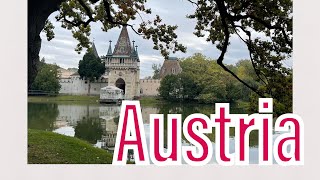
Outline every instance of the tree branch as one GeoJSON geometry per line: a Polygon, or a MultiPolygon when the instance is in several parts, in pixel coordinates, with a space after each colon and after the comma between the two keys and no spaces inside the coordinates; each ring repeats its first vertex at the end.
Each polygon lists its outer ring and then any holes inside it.
{"type": "Polygon", "coordinates": [[[85,9],[87,16],[88,14],[89,20],[94,21],[94,18],[92,17],[92,13],[90,9],[83,1],[84,0],[77,0],[81,6],[85,9]]]}
{"type": "MultiPolygon", "coordinates": [[[[67,23],[72,25],[73,26],[79,27],[80,25],[84,25],[82,26],[87,27],[90,23],[91,22],[95,21],[92,15],[92,13],[90,9],[83,1],[84,0],[77,0],[79,3],[84,9],[86,14],[89,18],[87,21],[84,21],[80,20],[76,22],[68,20],[66,16],[66,13],[63,13],[63,20],[67,23]]],[[[62,19],[60,18],[56,20],[60,21],[62,19]]],[[[95,2],[95,0],[90,1],[93,2],[95,2]]]]}
{"type": "Polygon", "coordinates": [[[87,27],[92,20],[88,19],[87,21],[82,21],[74,22],[67,19],[65,13],[63,16],[63,20],[69,24],[71,24],[73,26],[79,27],[80,25],[84,25],[84,27],[87,27]]]}
{"type": "Polygon", "coordinates": [[[270,30],[271,29],[275,29],[280,30],[284,37],[287,44],[292,48],[293,44],[292,45],[292,41],[290,41],[287,34],[286,33],[285,29],[283,27],[279,26],[274,26],[255,16],[250,14],[244,15],[239,15],[233,16],[229,14],[228,15],[229,19],[233,21],[238,21],[244,19],[250,18],[261,24],[270,30]]]}
{"type": "Polygon", "coordinates": [[[112,18],[110,4],[107,0],[103,0],[104,7],[106,12],[107,17],[107,21],[111,23],[112,24],[126,26],[130,26],[131,28],[136,34],[141,35],[143,34],[141,34],[134,29],[133,25],[121,22],[114,21],[113,16],[112,18]]]}
{"type": "Polygon", "coordinates": [[[237,14],[237,12],[242,10],[248,8],[251,2],[251,0],[246,0],[248,1],[243,2],[240,7],[234,9],[232,10],[236,13],[234,14],[237,14]]]}
{"type": "Polygon", "coordinates": [[[199,6],[199,4],[191,0],[186,0],[193,4],[197,6],[198,8],[199,6]]]}
{"type": "Polygon", "coordinates": [[[216,1],[219,12],[220,12],[222,25],[224,30],[223,29],[225,36],[224,41],[220,56],[219,57],[217,61],[217,62],[223,69],[229,73],[239,81],[243,84],[261,97],[266,97],[262,94],[256,89],[251,86],[238,77],[236,74],[226,67],[223,63],[224,56],[227,50],[229,42],[230,36],[229,28],[227,23],[227,19],[228,15],[226,7],[223,0],[219,1],[216,1]]]}
{"type": "MultiPolygon", "coordinates": [[[[252,46],[251,33],[243,28],[242,26],[235,25],[233,22],[232,25],[234,27],[235,31],[238,36],[247,46],[249,52],[251,63],[258,78],[266,85],[268,84],[262,79],[260,75],[260,71],[258,71],[258,70],[254,62],[253,63],[252,50],[253,52],[252,46]],[[238,27],[244,32],[245,32],[249,39],[248,41],[244,40],[237,31],[236,27],[238,27]]],[[[266,80],[267,79],[264,74],[262,75],[264,76],[266,80]]]]}
{"type": "MultiPolygon", "coordinates": [[[[95,21],[93,17],[93,15],[90,9],[83,1],[84,0],[77,0],[79,3],[84,9],[86,14],[89,18],[87,21],[82,21],[82,20],[75,22],[71,21],[67,19],[66,14],[63,14],[63,20],[68,23],[72,25],[73,26],[79,27],[80,25],[84,25],[84,27],[86,27],[88,26],[90,22],[94,22],[95,21]]],[[[108,1],[107,0],[103,0],[104,6],[106,13],[107,17],[107,21],[111,23],[112,24],[126,26],[132,27],[131,28],[136,34],[141,35],[136,29],[134,29],[133,25],[125,23],[119,22],[114,21],[112,16],[111,13],[110,5],[108,1]]],[[[93,2],[97,2],[97,0],[90,0],[93,4],[93,2]]],[[[61,18],[57,20],[61,20],[61,18]]]]}

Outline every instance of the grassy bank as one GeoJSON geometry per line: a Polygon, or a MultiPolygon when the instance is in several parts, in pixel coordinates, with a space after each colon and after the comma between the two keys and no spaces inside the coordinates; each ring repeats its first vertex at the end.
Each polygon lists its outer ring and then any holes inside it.
{"type": "Polygon", "coordinates": [[[79,139],[58,134],[50,132],[28,129],[28,163],[31,164],[112,164],[112,154],[111,154],[104,150],[93,147],[92,145],[86,142],[79,139]]]}
{"type": "Polygon", "coordinates": [[[156,97],[141,97],[140,100],[139,99],[141,105],[145,105],[146,106],[150,105],[161,104],[166,103],[165,101],[160,99],[156,97]]]}
{"type": "MultiPolygon", "coordinates": [[[[99,102],[99,96],[90,96],[82,95],[84,96],[74,95],[58,95],[58,96],[51,97],[53,96],[29,96],[28,98],[28,102],[53,102],[57,103],[61,102],[66,103],[77,103],[75,104],[82,103],[94,103],[98,104],[99,102]]],[[[162,100],[155,97],[141,97],[140,101],[141,105],[147,105],[145,106],[152,105],[161,103],[165,103],[162,100]]]]}
{"type": "Polygon", "coordinates": [[[68,95],[60,95],[56,96],[28,96],[28,102],[69,102],[82,103],[80,102],[87,103],[98,103],[99,99],[99,96],[90,96],[68,95]]]}

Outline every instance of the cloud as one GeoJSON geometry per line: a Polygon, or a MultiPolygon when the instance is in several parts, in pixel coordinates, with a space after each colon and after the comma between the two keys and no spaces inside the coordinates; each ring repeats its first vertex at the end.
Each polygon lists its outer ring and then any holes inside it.
{"type": "Polygon", "coordinates": [[[148,76],[152,76],[153,74],[152,65],[155,64],[162,64],[164,60],[164,58],[162,56],[158,55],[148,55],[142,54],[139,56],[140,60],[140,74],[141,78],[144,78],[148,76]]]}

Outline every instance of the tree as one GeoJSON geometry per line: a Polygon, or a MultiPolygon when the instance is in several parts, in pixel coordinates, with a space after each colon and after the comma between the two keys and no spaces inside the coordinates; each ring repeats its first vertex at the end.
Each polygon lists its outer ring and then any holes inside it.
{"type": "MultiPolygon", "coordinates": [[[[205,103],[212,103],[222,101],[232,101],[236,98],[232,97],[231,99],[231,89],[229,90],[226,88],[233,87],[229,84],[233,84],[237,81],[229,74],[222,69],[220,67],[215,60],[208,58],[201,54],[197,53],[192,56],[187,58],[186,58],[181,61],[181,65],[184,74],[188,74],[193,80],[199,88],[198,101],[205,103]],[[229,96],[229,98],[226,97],[229,96]]],[[[234,68],[231,65],[230,68],[234,68]]]]}
{"type": "Polygon", "coordinates": [[[160,74],[161,64],[156,65],[158,64],[152,64],[153,74],[152,79],[160,79],[160,74]]]}
{"type": "Polygon", "coordinates": [[[41,62],[41,68],[35,79],[35,80],[31,87],[32,90],[40,90],[49,92],[58,93],[61,87],[58,77],[58,66],[53,64],[47,64],[43,62],[41,62]]]}
{"type": "Polygon", "coordinates": [[[77,122],[77,124],[75,128],[75,137],[85,140],[90,143],[93,144],[97,143],[97,140],[101,140],[103,133],[103,129],[101,124],[102,120],[99,118],[95,118],[83,117],[83,119],[81,121],[77,122]]]}
{"type": "Polygon", "coordinates": [[[281,61],[290,58],[292,53],[292,10],[292,0],[278,0],[274,1],[266,0],[214,0],[210,1],[204,0],[198,0],[196,1],[188,0],[197,6],[195,13],[188,16],[188,18],[197,20],[194,34],[199,37],[207,37],[207,41],[213,42],[221,52],[217,62],[222,68],[233,76],[242,83],[262,97],[267,95],[272,96],[278,93],[272,92],[273,86],[269,79],[273,77],[272,72],[277,72],[283,75],[287,75],[287,70],[280,68],[282,66],[281,61]],[[240,78],[223,63],[224,58],[230,43],[230,36],[237,35],[243,42],[247,46],[255,72],[258,77],[265,85],[265,90],[263,91],[251,86],[240,78]]]}
{"type": "Polygon", "coordinates": [[[175,75],[167,75],[161,80],[159,89],[159,93],[162,98],[166,100],[169,100],[174,101],[179,99],[179,94],[180,86],[178,81],[178,77],[175,75]]]}
{"type": "MultiPolygon", "coordinates": [[[[253,68],[250,60],[241,60],[237,62],[235,66],[236,68],[235,72],[238,77],[240,78],[252,87],[256,88],[257,90],[259,86],[262,86],[263,82],[259,83],[259,80],[255,73],[254,68],[253,68]]],[[[246,101],[250,101],[250,97],[252,92],[249,88],[243,85],[239,82],[237,82],[238,89],[234,91],[237,91],[238,93],[238,98],[243,100],[246,101]]]]}
{"type": "Polygon", "coordinates": [[[121,26],[129,26],[138,34],[147,39],[151,39],[154,43],[154,49],[159,50],[165,57],[169,54],[168,50],[185,52],[187,49],[176,41],[177,36],[175,32],[178,26],[173,26],[163,23],[161,18],[157,15],[155,16],[153,21],[145,21],[141,18],[141,14],[151,15],[152,10],[145,7],[146,0],[130,0],[126,1],[112,0],[29,0],[28,3],[28,88],[32,84],[38,71],[39,54],[41,46],[40,32],[43,31],[47,34],[47,40],[53,39],[55,35],[53,30],[54,26],[47,18],[54,12],[58,11],[58,14],[55,19],[60,22],[62,27],[71,31],[75,39],[79,42],[75,50],[80,53],[83,48],[90,48],[91,42],[90,44],[89,38],[91,29],[90,27],[90,23],[101,22],[103,31],[107,31],[113,28],[121,26]],[[136,18],[140,16],[141,22],[137,28],[127,22],[136,18]]]}
{"type": "Polygon", "coordinates": [[[199,86],[197,85],[189,74],[185,73],[181,73],[177,75],[168,75],[163,78],[160,83],[159,92],[160,96],[164,99],[171,101],[190,101],[195,100],[195,99],[199,94],[201,90],[199,86]]]}
{"type": "Polygon", "coordinates": [[[98,80],[105,72],[106,68],[105,69],[105,64],[104,62],[102,63],[100,58],[96,57],[95,56],[92,52],[92,49],[88,49],[90,50],[84,55],[82,60],[79,61],[79,67],[78,72],[80,76],[81,79],[83,79],[87,80],[88,84],[88,95],[90,95],[91,84],[94,80],[98,80]]]}
{"type": "Polygon", "coordinates": [[[182,72],[183,73],[178,74],[178,80],[181,82],[177,83],[181,86],[180,88],[181,90],[180,95],[181,93],[181,98],[184,100],[190,101],[193,100],[198,97],[200,92],[201,92],[201,88],[195,83],[190,75],[186,73],[182,72]]]}

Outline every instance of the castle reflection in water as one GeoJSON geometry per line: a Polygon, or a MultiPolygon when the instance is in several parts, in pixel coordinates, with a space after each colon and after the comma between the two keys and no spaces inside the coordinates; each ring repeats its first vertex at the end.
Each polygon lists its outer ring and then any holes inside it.
{"type": "MultiPolygon", "coordinates": [[[[115,144],[117,134],[118,122],[120,111],[120,106],[114,105],[99,105],[101,106],[93,105],[62,105],[58,104],[58,108],[59,114],[54,122],[54,126],[55,132],[71,136],[77,136],[77,132],[80,133],[81,130],[77,131],[77,127],[81,122],[89,120],[95,120],[95,122],[99,122],[100,127],[96,131],[102,130],[101,137],[97,141],[95,146],[111,151],[113,151],[115,144]],[[63,131],[66,127],[73,128],[76,133],[71,133],[67,134],[63,131]]],[[[149,107],[142,107],[142,116],[145,124],[149,124],[149,115],[154,114],[159,112],[159,108],[149,107]]],[[[81,131],[86,131],[85,129],[81,131]]],[[[90,133],[95,133],[94,131],[90,133]]]]}

